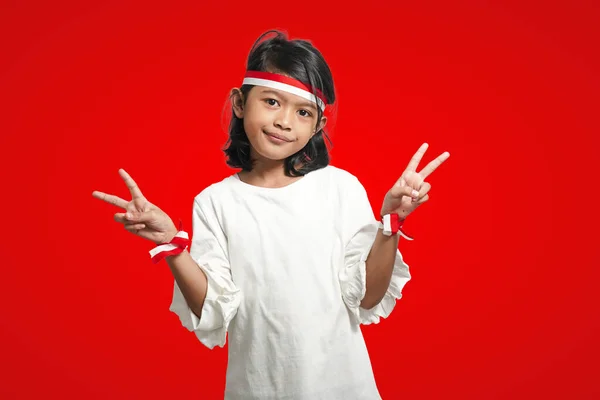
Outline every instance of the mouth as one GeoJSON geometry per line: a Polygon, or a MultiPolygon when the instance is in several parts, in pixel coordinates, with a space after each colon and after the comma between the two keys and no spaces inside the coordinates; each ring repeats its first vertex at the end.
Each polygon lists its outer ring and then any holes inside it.
{"type": "Polygon", "coordinates": [[[284,136],[277,134],[269,132],[263,130],[263,133],[271,137],[280,141],[286,142],[290,142],[293,141],[284,136]]]}

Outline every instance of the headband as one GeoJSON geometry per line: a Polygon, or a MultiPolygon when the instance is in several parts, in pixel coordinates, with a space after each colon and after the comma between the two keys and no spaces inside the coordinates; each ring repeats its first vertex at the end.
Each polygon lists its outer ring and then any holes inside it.
{"type": "Polygon", "coordinates": [[[273,73],[258,71],[247,71],[242,84],[263,86],[287,92],[299,96],[316,104],[324,111],[327,104],[325,97],[318,89],[314,91],[311,86],[307,85],[300,81],[283,75],[273,73]],[[316,92],[316,97],[312,92],[316,92]]]}

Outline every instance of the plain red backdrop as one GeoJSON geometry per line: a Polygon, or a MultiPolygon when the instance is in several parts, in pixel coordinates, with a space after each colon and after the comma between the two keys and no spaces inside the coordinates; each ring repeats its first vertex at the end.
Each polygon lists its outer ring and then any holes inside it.
{"type": "Polygon", "coordinates": [[[121,1],[44,3],[5,1],[0,4],[0,97],[2,248],[0,358],[0,397],[7,399],[44,398],[113,399],[147,398],[222,399],[225,380],[226,349],[207,350],[168,310],[174,281],[165,264],[151,265],[148,254],[151,244],[124,231],[111,217],[117,210],[92,198],[93,189],[128,197],[117,172],[120,167],[131,173],[149,199],[189,226],[193,197],[208,185],[230,174],[220,149],[226,141],[221,115],[229,89],[241,83],[248,51],[259,34],[272,27],[286,30],[292,38],[310,39],[324,54],[333,71],[338,94],[338,117],[332,134],[332,163],[357,175],[367,188],[374,210],[421,143],[431,144],[422,165],[447,150],[452,157],[431,176],[431,200],[412,215],[406,226],[417,240],[399,245],[414,275],[389,319],[363,329],[383,399],[590,399],[600,396],[597,380],[599,351],[597,210],[593,205],[598,177],[599,6],[597,2],[465,1],[444,2],[378,2],[350,5],[325,2],[188,2],[162,6],[121,1]]]}

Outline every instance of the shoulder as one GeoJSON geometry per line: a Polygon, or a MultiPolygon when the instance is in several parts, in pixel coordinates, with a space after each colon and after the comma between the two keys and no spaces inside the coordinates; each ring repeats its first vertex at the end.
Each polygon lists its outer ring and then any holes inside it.
{"type": "Polygon", "coordinates": [[[311,172],[311,174],[314,174],[320,178],[335,181],[341,184],[355,183],[359,180],[355,175],[348,171],[339,167],[332,165],[327,165],[327,166],[318,170],[311,172]]]}
{"type": "Polygon", "coordinates": [[[336,200],[335,209],[339,216],[340,226],[344,236],[344,243],[347,243],[358,231],[366,226],[371,226],[375,220],[375,216],[373,210],[367,191],[357,175],[339,167],[331,166],[329,172],[336,195],[336,200]]]}
{"type": "Polygon", "coordinates": [[[205,188],[194,197],[194,207],[209,208],[221,202],[220,200],[226,196],[230,196],[234,184],[235,174],[231,174],[220,181],[211,184],[205,188]]]}
{"type": "Polygon", "coordinates": [[[364,186],[356,175],[342,168],[331,165],[329,165],[323,169],[323,175],[328,181],[329,185],[336,188],[341,193],[352,193],[361,192],[365,190],[364,186]]]}

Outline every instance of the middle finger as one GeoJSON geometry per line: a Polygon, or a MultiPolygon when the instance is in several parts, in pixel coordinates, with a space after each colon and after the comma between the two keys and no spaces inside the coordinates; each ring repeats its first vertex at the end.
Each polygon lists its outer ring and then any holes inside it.
{"type": "Polygon", "coordinates": [[[426,178],[433,172],[450,156],[449,152],[445,152],[432,161],[425,167],[419,173],[425,178],[426,178]]]}
{"type": "Polygon", "coordinates": [[[98,191],[95,191],[91,194],[96,198],[102,200],[108,203],[124,209],[128,206],[128,202],[121,198],[117,196],[108,194],[98,191]]]}

